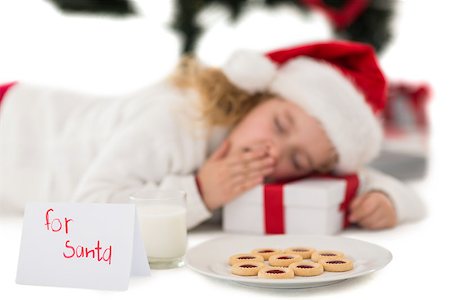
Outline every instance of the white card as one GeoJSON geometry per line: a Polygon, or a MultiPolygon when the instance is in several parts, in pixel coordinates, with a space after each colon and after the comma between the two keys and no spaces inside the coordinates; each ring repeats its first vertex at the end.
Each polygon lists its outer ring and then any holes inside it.
{"type": "Polygon", "coordinates": [[[116,290],[127,290],[130,275],[146,276],[150,274],[143,242],[140,235],[135,205],[131,204],[53,203],[29,203],[25,211],[20,252],[17,272],[16,283],[23,284],[69,287],[116,290]]]}

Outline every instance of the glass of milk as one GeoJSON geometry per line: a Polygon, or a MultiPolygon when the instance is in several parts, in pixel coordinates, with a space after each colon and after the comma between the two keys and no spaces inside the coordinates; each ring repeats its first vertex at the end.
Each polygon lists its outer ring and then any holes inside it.
{"type": "Polygon", "coordinates": [[[154,269],[165,269],[179,267],[183,265],[183,259],[186,251],[187,245],[186,206],[186,192],[181,190],[146,189],[135,193],[130,196],[130,200],[136,205],[141,232],[145,247],[150,267],[154,269]]]}

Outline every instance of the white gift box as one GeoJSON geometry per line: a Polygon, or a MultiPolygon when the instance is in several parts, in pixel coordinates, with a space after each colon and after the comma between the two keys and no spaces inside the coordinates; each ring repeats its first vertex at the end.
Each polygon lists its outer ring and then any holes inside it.
{"type": "Polygon", "coordinates": [[[287,183],[267,184],[257,186],[243,194],[225,206],[223,210],[223,228],[225,232],[240,233],[277,234],[289,233],[294,234],[335,234],[349,223],[345,218],[348,205],[356,194],[359,186],[359,181],[357,175],[328,178],[317,177],[298,180],[287,183]]]}

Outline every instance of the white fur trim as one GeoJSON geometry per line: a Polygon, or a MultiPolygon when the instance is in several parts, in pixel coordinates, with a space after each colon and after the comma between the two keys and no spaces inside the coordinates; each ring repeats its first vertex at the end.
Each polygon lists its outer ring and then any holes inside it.
{"type": "Polygon", "coordinates": [[[340,173],[354,172],[377,156],[381,147],[382,135],[381,125],[365,100],[363,94],[356,89],[355,85],[338,70],[331,65],[308,57],[301,57],[290,60],[280,68],[269,89],[271,91],[286,99],[296,103],[312,116],[317,118],[322,124],[325,130],[336,149],[339,159],[336,171],[340,173]]]}
{"type": "Polygon", "coordinates": [[[223,71],[229,80],[235,85],[251,93],[260,92],[266,90],[276,73],[277,67],[269,58],[258,52],[247,50],[239,50],[232,54],[231,56],[224,66],[223,71]]]}

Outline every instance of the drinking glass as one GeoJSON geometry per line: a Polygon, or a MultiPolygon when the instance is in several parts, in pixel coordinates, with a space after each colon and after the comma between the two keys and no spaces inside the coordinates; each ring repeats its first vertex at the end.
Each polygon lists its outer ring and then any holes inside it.
{"type": "Polygon", "coordinates": [[[144,243],[149,264],[152,269],[165,269],[179,267],[183,265],[183,259],[186,251],[187,245],[186,206],[186,192],[181,190],[146,189],[136,192],[130,196],[131,202],[135,203],[142,236],[144,243]]]}

